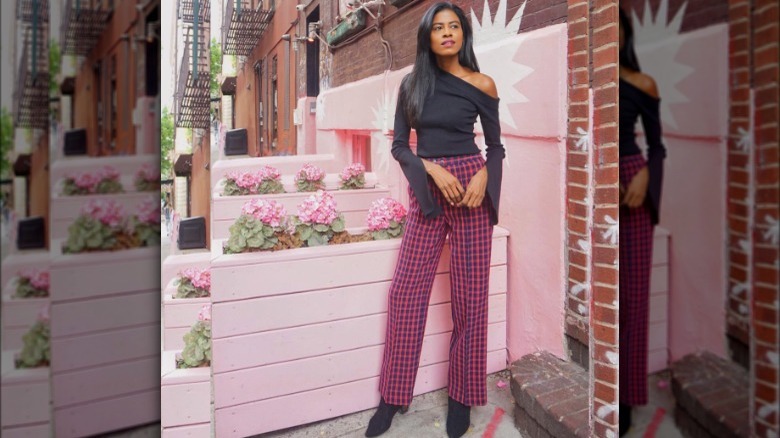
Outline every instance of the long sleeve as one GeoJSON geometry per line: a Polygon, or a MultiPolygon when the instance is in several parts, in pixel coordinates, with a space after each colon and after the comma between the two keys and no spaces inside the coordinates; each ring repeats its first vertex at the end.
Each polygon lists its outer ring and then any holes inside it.
{"type": "Polygon", "coordinates": [[[482,103],[478,106],[480,119],[482,124],[486,147],[486,166],[488,174],[487,193],[491,203],[491,221],[493,225],[497,224],[498,220],[499,205],[502,179],[503,159],[505,158],[505,150],[500,138],[501,132],[500,127],[498,107],[499,100],[491,98],[490,96],[484,95],[484,99],[480,99],[482,103]]]}
{"type": "Polygon", "coordinates": [[[403,110],[401,92],[399,92],[395,115],[394,126],[394,135],[391,152],[395,160],[399,162],[401,168],[409,183],[425,217],[431,218],[438,216],[441,212],[441,208],[434,199],[428,184],[428,176],[421,158],[412,152],[409,144],[410,128],[403,110]]]}
{"type": "Polygon", "coordinates": [[[663,178],[663,163],[666,156],[666,150],[662,142],[662,134],[659,105],[660,100],[647,98],[641,106],[641,115],[647,146],[647,164],[649,176],[648,187],[648,193],[653,209],[653,224],[659,223],[663,178]]]}

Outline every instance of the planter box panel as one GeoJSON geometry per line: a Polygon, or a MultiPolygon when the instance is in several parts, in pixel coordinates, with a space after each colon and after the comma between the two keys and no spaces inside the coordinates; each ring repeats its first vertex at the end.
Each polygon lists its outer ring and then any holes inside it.
{"type": "MultiPolygon", "coordinates": [[[[215,399],[215,408],[222,408],[316,389],[379,376],[384,348],[384,344],[359,349],[250,369],[218,374],[214,375],[215,399]],[[295,380],[288,377],[296,376],[295,380]]],[[[441,333],[424,337],[420,363],[420,367],[448,361],[451,333],[441,333]]],[[[506,350],[506,322],[499,322],[488,325],[488,351],[506,350]]]]}
{"type": "Polygon", "coordinates": [[[193,383],[173,385],[163,385],[161,391],[161,403],[163,415],[162,420],[162,427],[165,428],[202,423],[207,423],[211,421],[211,382],[199,382],[193,383]]]}
{"type": "Polygon", "coordinates": [[[53,372],[58,373],[71,371],[81,368],[97,366],[112,362],[127,361],[155,356],[159,357],[160,347],[158,341],[160,334],[159,323],[113,331],[61,339],[53,338],[51,343],[53,372]]]}
{"type": "MultiPolygon", "coordinates": [[[[340,191],[341,181],[339,173],[326,173],[322,181],[324,190],[335,192],[340,191]]],[[[294,172],[289,174],[282,174],[280,180],[286,194],[298,193],[294,172]]],[[[364,185],[365,189],[371,189],[376,188],[378,181],[377,175],[372,172],[366,172],[364,177],[365,181],[364,185]]],[[[224,187],[227,181],[225,178],[217,181],[212,194],[212,199],[218,199],[224,192],[224,187]]],[[[308,196],[314,192],[305,192],[308,196]]]]}
{"type": "Polygon", "coordinates": [[[211,438],[211,422],[193,425],[168,428],[162,429],[162,438],[211,438]]]}
{"type": "MultiPolygon", "coordinates": [[[[72,299],[91,298],[124,292],[154,290],[159,290],[158,278],[160,273],[159,265],[150,262],[159,258],[160,247],[151,247],[120,251],[64,255],[55,256],[52,263],[51,276],[51,298],[53,303],[72,299]]],[[[56,242],[53,250],[58,251],[62,242],[56,242]]]]}
{"type": "MultiPolygon", "coordinates": [[[[231,302],[224,302],[213,305],[212,310],[213,327],[212,334],[215,339],[269,330],[305,325],[387,312],[387,296],[390,286],[390,280],[376,283],[353,285],[341,288],[329,289],[231,302]]],[[[450,301],[450,279],[448,273],[440,273],[435,277],[430,300],[431,305],[450,301]]],[[[490,276],[490,294],[507,293],[507,269],[505,265],[491,267],[490,276]]],[[[168,326],[168,313],[166,313],[166,326],[168,326]]]]}
{"type": "Polygon", "coordinates": [[[159,304],[159,293],[156,289],[142,292],[70,302],[56,302],[51,309],[51,331],[52,337],[62,337],[87,334],[94,332],[99,332],[144,324],[160,324],[160,313],[153,311],[159,304]]]}
{"type": "Polygon", "coordinates": [[[309,163],[317,166],[327,173],[340,173],[347,164],[337,161],[333,154],[310,154],[308,155],[282,156],[254,157],[244,157],[238,158],[222,157],[218,160],[214,162],[210,171],[212,184],[212,188],[220,180],[224,178],[227,173],[233,171],[256,171],[267,165],[273,166],[279,170],[281,174],[290,174],[294,175],[304,164],[309,163]]]}
{"type": "Polygon", "coordinates": [[[663,265],[659,266],[656,266],[651,269],[650,290],[650,293],[653,294],[665,292],[669,290],[669,270],[668,266],[663,265]]]}
{"type": "MultiPolygon", "coordinates": [[[[241,336],[213,340],[213,368],[216,373],[288,361],[325,354],[382,344],[384,340],[387,314],[379,314],[369,316],[324,323],[241,336]]],[[[452,331],[451,307],[449,303],[429,306],[427,323],[425,330],[426,335],[452,331]]],[[[488,307],[488,323],[498,322],[506,320],[506,294],[490,296],[488,307]]]]}
{"type": "MultiPolygon", "coordinates": [[[[198,250],[198,252],[186,254],[177,254],[169,255],[163,260],[161,270],[161,289],[166,289],[177,276],[179,272],[191,267],[201,269],[208,268],[211,263],[211,253],[206,250],[198,250]]],[[[175,241],[170,243],[175,246],[175,241]]]]}
{"type": "Polygon", "coordinates": [[[116,397],[140,391],[151,390],[159,390],[160,383],[158,377],[160,361],[158,357],[147,358],[103,366],[74,372],[54,374],[52,378],[53,384],[52,400],[55,408],[116,397]]]}
{"type": "Polygon", "coordinates": [[[203,306],[210,303],[210,297],[200,298],[174,298],[170,295],[165,295],[163,306],[165,328],[185,328],[189,329],[197,320],[197,316],[203,306]]]}
{"type": "Polygon", "coordinates": [[[33,382],[26,381],[14,383],[14,374],[3,377],[2,390],[2,416],[2,427],[17,426],[33,423],[46,422],[50,420],[50,384],[47,378],[33,382]]]}
{"type": "Polygon", "coordinates": [[[161,373],[161,382],[162,386],[173,385],[177,385],[189,383],[195,383],[210,382],[211,378],[211,367],[206,367],[177,369],[175,366],[176,355],[179,351],[167,350],[162,352],[161,373]]]}
{"type": "MultiPolygon", "coordinates": [[[[10,281],[17,276],[20,270],[27,267],[41,269],[48,269],[51,257],[48,249],[40,250],[26,250],[8,254],[1,264],[0,273],[4,282],[10,281]]],[[[3,286],[8,285],[4,283],[3,286]]]]}
{"type": "MultiPolygon", "coordinates": [[[[391,280],[397,261],[401,238],[387,241],[375,241],[273,252],[250,253],[231,255],[217,255],[212,261],[212,303],[304,291],[391,280]],[[263,278],[262,286],[258,287],[258,278],[263,278]],[[289,273],[306,273],[306,275],[293,275],[289,273]]],[[[506,233],[494,232],[491,266],[506,264],[506,233]]],[[[450,261],[449,247],[446,243],[436,273],[448,272],[450,261]]],[[[223,241],[215,240],[211,251],[221,251],[223,241]]]]}
{"type": "Polygon", "coordinates": [[[29,329],[29,327],[25,327],[7,328],[4,327],[2,331],[2,350],[21,350],[23,346],[23,336],[29,329]]]}
{"type": "Polygon", "coordinates": [[[2,320],[3,329],[14,328],[22,328],[27,329],[33,325],[37,320],[38,314],[42,308],[49,304],[49,298],[12,298],[7,295],[3,297],[2,320]]]}
{"type": "Polygon", "coordinates": [[[186,327],[168,328],[166,327],[164,331],[164,343],[163,348],[166,350],[182,350],[184,347],[184,343],[183,336],[188,333],[191,327],[186,327]]]}
{"type": "Polygon", "coordinates": [[[90,436],[155,422],[160,421],[160,388],[154,390],[142,392],[136,394],[60,409],[54,409],[54,428],[56,437],[71,438],[90,436]]]}
{"type": "Polygon", "coordinates": [[[79,216],[81,208],[91,199],[113,199],[122,205],[126,213],[130,213],[136,210],[138,205],[143,201],[154,195],[154,192],[132,192],[130,193],[109,194],[101,195],[67,196],[63,197],[57,196],[52,199],[50,227],[50,236],[54,239],[63,239],[67,238],[68,232],[68,228],[75,220],[79,216]]]}
{"type": "MultiPolygon", "coordinates": [[[[380,396],[378,390],[378,376],[344,384],[223,409],[216,409],[215,414],[216,437],[245,437],[335,417],[374,408],[378,405],[380,396]]],[[[447,369],[448,363],[437,364],[420,367],[415,384],[414,394],[418,395],[445,387],[447,383],[447,369]]],[[[506,349],[488,353],[488,374],[506,369],[506,349]]]]}
{"type": "Polygon", "coordinates": [[[9,428],[2,428],[2,438],[48,438],[52,437],[51,422],[45,422],[40,424],[9,428]]]}

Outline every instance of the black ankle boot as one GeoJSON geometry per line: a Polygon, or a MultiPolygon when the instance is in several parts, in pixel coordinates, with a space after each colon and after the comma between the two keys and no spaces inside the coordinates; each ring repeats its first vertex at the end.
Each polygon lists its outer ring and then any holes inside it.
{"type": "Polygon", "coordinates": [[[367,437],[375,437],[381,435],[389,429],[391,425],[392,419],[399,410],[404,413],[408,410],[407,406],[387,404],[383,398],[381,398],[379,406],[377,410],[370,420],[365,435],[367,437]]]}
{"type": "Polygon", "coordinates": [[[470,425],[470,407],[463,404],[449,397],[448,400],[447,433],[449,438],[458,438],[462,436],[467,432],[470,425]]]}
{"type": "Polygon", "coordinates": [[[619,403],[619,436],[625,435],[629,429],[631,425],[631,420],[632,408],[630,405],[619,403]]]}

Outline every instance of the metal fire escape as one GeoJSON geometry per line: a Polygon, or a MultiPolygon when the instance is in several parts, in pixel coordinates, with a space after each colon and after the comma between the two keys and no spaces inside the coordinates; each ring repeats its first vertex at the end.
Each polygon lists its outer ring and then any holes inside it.
{"type": "Polygon", "coordinates": [[[49,72],[48,33],[49,22],[48,11],[48,2],[44,0],[17,0],[17,25],[22,37],[21,54],[13,97],[14,126],[21,128],[47,129],[48,125],[49,72]]]}
{"type": "Polygon", "coordinates": [[[61,29],[60,42],[63,54],[86,56],[94,48],[108,23],[113,12],[113,1],[97,0],[67,0],[63,12],[63,23],[61,29]]]}
{"type": "Polygon", "coordinates": [[[223,30],[222,41],[224,54],[231,55],[248,56],[258,43],[269,26],[273,17],[275,9],[275,0],[228,0],[223,19],[223,30]]]}
{"type": "Polygon", "coordinates": [[[178,18],[183,22],[181,27],[184,39],[184,48],[179,69],[176,87],[176,127],[208,129],[210,124],[210,99],[209,42],[210,2],[206,0],[179,0],[178,7],[178,18]]]}

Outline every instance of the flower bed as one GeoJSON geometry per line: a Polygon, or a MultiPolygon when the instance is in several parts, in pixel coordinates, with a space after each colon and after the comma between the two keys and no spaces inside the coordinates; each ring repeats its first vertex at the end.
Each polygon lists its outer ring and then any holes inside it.
{"type": "Polygon", "coordinates": [[[63,246],[63,253],[73,253],[103,251],[113,251],[146,246],[157,246],[160,242],[160,206],[152,199],[147,198],[136,207],[137,213],[127,218],[121,205],[113,200],[93,199],[88,201],[82,208],[80,215],[68,229],[68,237],[63,246]]]}
{"type": "Polygon", "coordinates": [[[68,173],[65,177],[61,184],[62,188],[61,194],[65,196],[100,194],[120,193],[124,191],[123,185],[120,181],[120,173],[114,166],[106,166],[96,171],[89,170],[78,172],[68,173]]]}
{"type": "Polygon", "coordinates": [[[159,166],[150,165],[149,163],[144,163],[135,174],[134,184],[135,190],[139,192],[150,191],[159,191],[161,184],[161,176],[159,166]]]}
{"type": "MultiPolygon", "coordinates": [[[[342,245],[329,245],[274,252],[253,252],[238,254],[220,254],[221,241],[215,241],[212,260],[212,317],[215,424],[217,436],[249,436],[369,409],[379,403],[376,388],[385,330],[387,293],[397,259],[401,239],[390,239],[342,245]],[[263,278],[262,287],[257,287],[256,278],[263,278]],[[283,376],[302,376],[292,381],[283,376]]],[[[451,322],[449,298],[449,250],[446,244],[434,283],[420,369],[415,395],[446,386],[447,360],[451,322]]],[[[496,227],[494,231],[489,302],[488,373],[506,368],[506,299],[507,283],[506,230],[496,227]]]]}
{"type": "Polygon", "coordinates": [[[214,160],[210,173],[213,187],[229,173],[235,171],[253,171],[268,165],[278,169],[282,175],[292,175],[300,169],[303,164],[310,163],[322,168],[327,173],[340,172],[344,165],[336,160],[334,154],[303,154],[305,155],[281,156],[253,157],[221,157],[217,160],[214,160]]]}
{"type": "Polygon", "coordinates": [[[156,199],[157,208],[159,209],[159,197],[155,194],[151,194],[148,192],[127,192],[110,195],[99,195],[69,196],[53,195],[51,201],[51,215],[50,219],[51,227],[51,239],[58,239],[65,238],[68,234],[68,229],[72,224],[81,214],[84,207],[87,202],[97,200],[110,200],[120,205],[124,211],[134,212],[142,202],[146,202],[150,199],[156,199]]]}
{"type": "Polygon", "coordinates": [[[2,429],[2,436],[50,436],[51,411],[50,407],[51,397],[50,372],[49,367],[27,368],[20,368],[16,366],[18,352],[11,350],[2,351],[2,368],[1,393],[2,414],[0,418],[2,429]]]}

